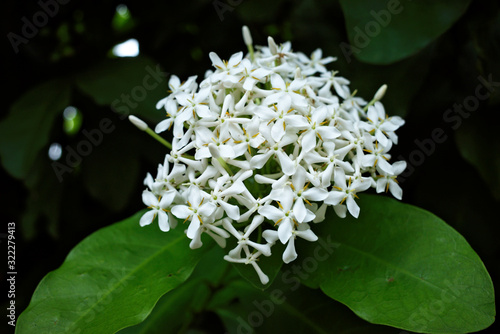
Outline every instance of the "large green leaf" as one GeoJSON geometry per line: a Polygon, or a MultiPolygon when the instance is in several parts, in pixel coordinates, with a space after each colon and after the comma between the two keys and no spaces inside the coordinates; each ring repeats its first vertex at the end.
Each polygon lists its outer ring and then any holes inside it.
{"type": "Polygon", "coordinates": [[[214,247],[204,255],[187,281],[175,289],[167,293],[160,299],[151,313],[144,321],[137,325],[120,330],[119,334],[155,334],[182,333],[186,331],[196,319],[198,314],[204,311],[211,295],[218,289],[221,282],[231,277],[228,273],[229,263],[223,260],[225,250],[219,247],[214,247]]]}
{"type": "Polygon", "coordinates": [[[53,80],[37,86],[24,94],[13,104],[7,117],[0,124],[0,155],[5,169],[13,176],[20,179],[25,178],[32,167],[39,151],[47,144],[54,119],[58,114],[62,114],[63,109],[68,106],[70,98],[71,86],[66,82],[62,80],[53,80]]]}
{"type": "Polygon", "coordinates": [[[427,211],[381,196],[365,195],[359,202],[362,211],[359,219],[337,219],[333,214],[315,230],[324,243],[334,245],[335,250],[328,257],[326,252],[320,252],[315,245],[302,248],[300,255],[309,260],[307,275],[303,280],[308,286],[320,287],[328,296],[345,304],[359,316],[373,323],[392,326],[417,332],[436,333],[466,333],[480,330],[487,327],[494,321],[495,313],[494,294],[492,282],[482,262],[463,237],[440,219],[427,211]]]}
{"type": "Polygon", "coordinates": [[[377,0],[372,1],[360,0],[340,0],[341,5],[345,18],[350,47],[341,44],[340,47],[347,58],[354,55],[363,62],[375,64],[389,64],[405,58],[417,52],[426,46],[450,28],[465,12],[471,0],[441,1],[423,0],[419,1],[377,0]]]}
{"type": "Polygon", "coordinates": [[[27,309],[20,315],[15,333],[113,333],[125,327],[136,324],[145,319],[161,296],[186,280],[192,272],[202,253],[207,251],[208,244],[200,250],[194,251],[189,248],[189,241],[183,232],[182,226],[167,233],[161,232],[155,224],[142,228],[138,226],[141,212],[123,221],[102,229],[89,236],[72,250],[61,267],[47,275],[39,284],[27,309]]]}
{"type": "Polygon", "coordinates": [[[123,118],[130,114],[138,115],[152,121],[158,121],[165,117],[165,113],[156,109],[156,103],[167,95],[167,73],[163,72],[157,63],[146,57],[107,59],[88,69],[77,77],[76,82],[77,86],[84,92],[93,98],[95,102],[101,105],[108,105],[123,118]]]}

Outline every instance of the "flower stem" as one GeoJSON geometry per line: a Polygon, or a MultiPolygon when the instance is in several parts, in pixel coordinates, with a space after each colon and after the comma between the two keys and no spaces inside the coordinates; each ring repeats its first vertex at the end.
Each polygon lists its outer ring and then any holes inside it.
{"type": "Polygon", "coordinates": [[[172,149],[172,144],[154,132],[152,129],[148,128],[144,131],[147,133],[159,142],[165,146],[170,149],[172,149]]]}

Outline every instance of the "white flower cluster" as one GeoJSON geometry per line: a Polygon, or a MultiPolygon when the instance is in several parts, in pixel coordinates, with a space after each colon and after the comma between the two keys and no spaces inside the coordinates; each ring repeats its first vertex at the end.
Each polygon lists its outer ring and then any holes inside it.
{"type": "Polygon", "coordinates": [[[214,67],[198,86],[194,75],[183,83],[173,74],[169,81],[170,95],[157,103],[157,108],[166,110],[166,118],[155,127],[156,134],[173,128],[172,148],[154,179],[149,173],[144,181],[148,189],[143,192],[143,201],[150,209],[140,220],[140,226],[149,225],[157,216],[160,229],[165,232],[177,225],[177,219],[184,220],[192,249],[202,246],[201,235],[205,232],[222,247],[226,247],[226,239],[232,236],[237,239],[237,246],[224,257],[227,261],[253,265],[263,285],[269,281],[256,262],[260,255],[271,256],[271,247],[278,242],[287,245],[281,259],[286,263],[296,260],[295,239],[299,237],[312,242],[318,239],[308,223],[324,221],[326,206],[332,206],[338,217],[345,217],[347,212],[358,218],[360,209],[356,202],[357,193],[373,188],[378,192],[390,190],[396,198],[401,199],[402,191],[395,179],[406,167],[406,162],[389,163],[391,146],[398,143],[395,131],[405,122],[399,117],[388,117],[380,101],[385,91],[385,84],[370,103],[350,92],[348,80],[325,68],[334,58],[322,58],[321,50],[314,51],[310,58],[299,52],[292,52],[290,41],[278,46],[270,36],[267,47],[260,47],[254,52],[249,32],[244,26],[244,38],[250,52],[245,58],[242,51],[233,55],[226,62],[213,52],[209,55],[214,67]],[[261,244],[252,240],[266,240],[261,244]]]}

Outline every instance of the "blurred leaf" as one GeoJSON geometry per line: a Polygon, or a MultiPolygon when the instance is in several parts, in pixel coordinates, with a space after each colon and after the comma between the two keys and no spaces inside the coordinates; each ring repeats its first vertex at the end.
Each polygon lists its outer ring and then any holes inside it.
{"type": "Polygon", "coordinates": [[[290,285],[283,280],[278,280],[268,289],[264,291],[258,291],[246,282],[241,280],[237,280],[218,291],[213,303],[209,305],[221,318],[229,333],[274,333],[279,325],[279,333],[353,333],[379,334],[401,333],[396,329],[371,324],[359,318],[345,306],[327,297],[319,290],[311,289],[301,285],[290,285]]]}
{"type": "Polygon", "coordinates": [[[179,285],[189,277],[198,261],[209,245],[205,245],[203,250],[194,251],[190,249],[188,240],[180,227],[164,234],[154,224],[143,228],[139,227],[139,219],[143,212],[139,213],[123,221],[102,229],[89,236],[72,250],[61,267],[45,276],[36,289],[29,307],[20,315],[16,328],[16,333],[113,333],[125,327],[139,323],[145,319],[161,296],[179,285]]]}
{"type": "Polygon", "coordinates": [[[445,1],[445,2],[426,0],[419,1],[377,0],[373,1],[355,0],[340,0],[342,10],[345,16],[347,31],[351,48],[343,47],[344,54],[351,52],[361,61],[374,64],[389,64],[405,58],[417,52],[433,41],[451,27],[465,12],[471,0],[445,1]]]}
{"type": "Polygon", "coordinates": [[[36,235],[36,222],[41,217],[45,217],[48,223],[46,227],[49,234],[56,239],[59,237],[59,221],[61,212],[61,208],[63,189],[63,184],[59,182],[47,155],[40,152],[34,164],[38,168],[33,168],[27,176],[24,184],[30,191],[27,200],[26,208],[21,217],[22,232],[24,237],[31,239],[36,235]]]}
{"type": "Polygon", "coordinates": [[[93,98],[95,102],[101,105],[110,105],[113,111],[125,118],[128,114],[134,114],[146,119],[157,122],[161,120],[165,115],[164,111],[156,110],[156,103],[167,95],[167,73],[163,72],[157,63],[146,57],[129,58],[107,59],[90,68],[77,76],[76,83],[81,90],[93,98]]]}
{"type": "Polygon", "coordinates": [[[181,328],[192,321],[196,304],[201,304],[200,301],[209,296],[209,290],[203,279],[198,277],[198,278],[191,279],[175,289],[169,292],[160,299],[151,313],[146,320],[135,326],[129,327],[119,331],[119,334],[151,334],[156,333],[160,334],[175,333],[179,333],[181,328]]]}
{"type": "Polygon", "coordinates": [[[485,122],[485,119],[493,120],[494,118],[472,117],[461,124],[457,131],[455,136],[458,148],[463,158],[473,165],[479,172],[484,181],[491,191],[496,200],[500,202],[500,139],[497,132],[498,126],[498,122],[485,122]]]}
{"type": "Polygon", "coordinates": [[[69,103],[71,91],[71,86],[62,80],[52,80],[37,86],[24,94],[14,103],[10,109],[9,115],[0,124],[0,154],[4,168],[13,176],[19,179],[25,178],[32,167],[39,151],[47,144],[54,119],[69,103]]]}
{"type": "Polygon", "coordinates": [[[486,328],[494,321],[495,308],[492,282],[482,262],[463,237],[437,217],[426,211],[385,197],[364,195],[359,202],[362,209],[359,219],[332,219],[322,223],[317,234],[322,236],[319,241],[336,247],[328,258],[317,252],[313,246],[309,246],[309,251],[301,255],[317,260],[318,270],[303,281],[311,286],[319,286],[328,296],[345,304],[359,316],[371,322],[418,332],[435,333],[464,333],[476,331],[486,328]]]}
{"type": "MultiPolygon", "coordinates": [[[[107,137],[102,139],[103,144],[95,147],[91,154],[83,162],[83,170],[84,185],[91,195],[111,210],[118,212],[124,209],[132,197],[139,182],[140,163],[137,152],[130,148],[134,146],[129,141],[127,134],[119,132],[108,135],[101,133],[101,136],[114,136],[111,138],[107,137]]],[[[136,134],[131,136],[135,138],[136,134]]],[[[115,124],[112,126],[119,126],[115,124]]]]}

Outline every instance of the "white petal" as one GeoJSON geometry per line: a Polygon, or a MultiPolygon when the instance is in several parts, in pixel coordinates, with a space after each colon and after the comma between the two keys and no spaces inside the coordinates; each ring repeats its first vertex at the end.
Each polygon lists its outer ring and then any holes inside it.
{"type": "Polygon", "coordinates": [[[160,230],[161,230],[164,232],[168,232],[170,229],[169,221],[168,220],[168,216],[166,212],[158,210],[158,222],[160,230]]]}
{"type": "Polygon", "coordinates": [[[214,204],[210,202],[206,202],[206,203],[199,207],[197,213],[204,217],[208,217],[212,215],[217,208],[214,204]]]}
{"type": "Polygon", "coordinates": [[[387,186],[387,183],[388,181],[386,177],[382,177],[377,180],[376,192],[379,193],[384,192],[387,186]]]}
{"type": "Polygon", "coordinates": [[[283,189],[279,200],[285,212],[290,211],[292,208],[293,201],[294,197],[294,193],[291,189],[291,188],[287,186],[287,187],[283,189]]]}
{"type": "Polygon", "coordinates": [[[229,217],[234,220],[238,220],[240,217],[240,213],[239,208],[238,206],[229,204],[225,202],[221,201],[219,203],[226,213],[228,217],[229,217]]]}
{"type": "Polygon", "coordinates": [[[228,158],[230,159],[235,157],[235,153],[231,146],[227,145],[219,145],[218,147],[220,155],[224,158],[228,158]]]}
{"type": "Polygon", "coordinates": [[[335,191],[336,190],[329,192],[327,197],[325,198],[324,202],[330,205],[337,205],[346,197],[346,193],[345,192],[335,191]]]}
{"type": "Polygon", "coordinates": [[[287,175],[291,175],[295,173],[295,166],[292,160],[283,151],[279,150],[276,153],[280,162],[282,171],[287,175]]]}
{"type": "Polygon", "coordinates": [[[267,153],[257,155],[252,157],[250,161],[250,166],[251,164],[252,168],[261,169],[269,159],[271,157],[272,153],[271,151],[265,152],[267,153]]]}
{"type": "Polygon", "coordinates": [[[278,229],[278,234],[280,241],[284,244],[289,240],[292,235],[292,223],[290,219],[288,218],[284,218],[280,223],[278,229]]]}
{"type": "Polygon", "coordinates": [[[243,182],[239,181],[236,181],[234,184],[227,189],[223,191],[222,191],[220,195],[225,197],[226,196],[231,196],[235,194],[240,194],[246,191],[247,189],[243,182]]]}
{"type": "Polygon", "coordinates": [[[194,215],[188,228],[187,233],[188,238],[193,239],[196,235],[201,225],[200,220],[199,220],[197,215],[194,215]]]}
{"type": "Polygon", "coordinates": [[[259,251],[265,256],[270,256],[271,254],[271,249],[270,245],[266,244],[265,245],[256,243],[249,240],[248,242],[247,240],[247,244],[252,247],[259,251]]]}
{"type": "Polygon", "coordinates": [[[387,146],[389,141],[386,136],[381,132],[383,131],[378,130],[375,132],[375,136],[378,142],[384,147],[386,147],[387,146]]]}
{"type": "Polygon", "coordinates": [[[243,56],[243,52],[240,51],[240,52],[233,54],[230,58],[228,62],[228,67],[234,67],[238,65],[241,61],[243,56]]]}
{"type": "Polygon", "coordinates": [[[400,200],[402,199],[402,190],[400,186],[395,182],[391,180],[390,182],[389,180],[389,189],[392,195],[396,198],[400,200]]]}
{"type": "Polygon", "coordinates": [[[285,120],[287,127],[290,127],[298,129],[304,129],[308,127],[309,123],[306,118],[300,115],[288,115],[290,116],[285,116],[285,120]]]}
{"type": "Polygon", "coordinates": [[[309,130],[304,136],[301,143],[304,151],[307,152],[311,151],[316,145],[316,132],[313,130],[309,130]]]}
{"type": "Polygon", "coordinates": [[[394,175],[398,175],[402,173],[406,168],[407,165],[405,161],[398,161],[394,163],[393,166],[394,175]]]}
{"type": "Polygon", "coordinates": [[[339,168],[335,168],[334,172],[334,176],[335,186],[340,187],[338,188],[346,189],[347,185],[346,186],[346,181],[345,174],[344,170],[339,168]]]}
{"type": "Polygon", "coordinates": [[[269,279],[267,275],[263,273],[263,272],[255,261],[250,261],[251,265],[253,266],[257,273],[262,284],[264,285],[268,283],[269,281],[269,279]]]}
{"type": "Polygon", "coordinates": [[[371,181],[370,183],[371,178],[363,178],[361,179],[356,179],[351,185],[351,189],[355,189],[357,193],[358,192],[361,192],[367,190],[371,185],[371,181]]]}
{"type": "Polygon", "coordinates": [[[317,235],[310,229],[308,229],[306,230],[297,232],[296,235],[308,241],[313,242],[317,241],[318,239],[317,235]]]}
{"type": "Polygon", "coordinates": [[[164,120],[157,124],[154,131],[157,133],[160,133],[166,130],[172,125],[173,119],[174,118],[168,118],[164,120]]]}
{"type": "Polygon", "coordinates": [[[341,135],[340,131],[333,127],[321,126],[317,128],[317,131],[323,140],[324,141],[332,140],[340,136],[341,135]]]}
{"type": "Polygon", "coordinates": [[[267,242],[271,244],[274,244],[278,239],[278,233],[277,231],[268,229],[263,232],[262,235],[267,242]]]}
{"type": "Polygon", "coordinates": [[[296,199],[293,209],[293,212],[298,222],[301,223],[304,221],[307,211],[304,204],[303,199],[299,197],[299,198],[296,199]]]}
{"type": "Polygon", "coordinates": [[[184,205],[177,205],[173,207],[172,207],[171,211],[174,216],[181,219],[184,219],[188,217],[193,214],[192,210],[190,210],[188,206],[184,205]]]}
{"type": "Polygon", "coordinates": [[[289,263],[297,258],[298,255],[297,255],[294,244],[295,238],[291,237],[289,241],[287,246],[283,254],[282,258],[284,263],[289,263]]]}
{"type": "Polygon", "coordinates": [[[276,221],[283,217],[283,212],[277,208],[273,206],[269,205],[265,205],[258,210],[258,213],[273,221],[276,221]]]}
{"type": "Polygon", "coordinates": [[[346,200],[347,207],[349,211],[353,217],[358,218],[360,210],[359,206],[358,206],[353,197],[354,196],[348,196],[346,200]]]}
{"type": "Polygon", "coordinates": [[[155,216],[157,210],[151,210],[147,212],[141,217],[140,222],[139,222],[141,227],[151,224],[155,216]]]}
{"type": "Polygon", "coordinates": [[[165,209],[172,204],[176,196],[177,192],[176,190],[169,190],[171,191],[164,192],[161,200],[159,204],[160,208],[165,209]]]}
{"type": "Polygon", "coordinates": [[[191,249],[195,249],[199,248],[203,245],[201,240],[201,236],[202,232],[200,228],[193,237],[192,240],[189,245],[191,249]]]}
{"type": "Polygon", "coordinates": [[[326,210],[328,206],[326,203],[324,203],[315,211],[316,216],[313,221],[314,223],[318,223],[323,221],[325,220],[325,216],[326,210]]]}
{"type": "Polygon", "coordinates": [[[274,124],[271,129],[271,135],[273,139],[277,142],[279,142],[284,135],[285,133],[284,125],[284,120],[281,118],[279,118],[274,124]]]}
{"type": "Polygon", "coordinates": [[[212,61],[212,65],[217,68],[223,68],[225,67],[224,64],[218,55],[214,52],[210,52],[209,55],[209,56],[212,61]]]}
{"type": "Polygon", "coordinates": [[[376,156],[373,154],[368,154],[361,157],[360,162],[361,166],[366,167],[370,167],[374,166],[376,160],[376,156]]]}
{"type": "Polygon", "coordinates": [[[302,166],[298,166],[298,167],[295,174],[292,177],[292,182],[295,188],[295,189],[300,190],[304,188],[306,176],[306,171],[302,166]]]}
{"type": "Polygon", "coordinates": [[[144,204],[149,207],[150,206],[154,207],[158,206],[158,199],[154,194],[147,190],[144,190],[142,194],[142,199],[144,204]]]}
{"type": "Polygon", "coordinates": [[[282,90],[284,90],[287,88],[285,82],[281,76],[277,74],[272,74],[271,77],[271,83],[273,88],[278,88],[282,90]]]}
{"type": "Polygon", "coordinates": [[[392,175],[394,175],[394,171],[391,165],[382,157],[380,157],[378,161],[377,166],[380,170],[387,174],[392,175]]]}
{"type": "Polygon", "coordinates": [[[337,215],[341,218],[345,218],[346,216],[347,209],[345,205],[341,204],[343,205],[338,205],[334,206],[334,210],[337,215]]]}
{"type": "Polygon", "coordinates": [[[312,188],[307,190],[302,194],[304,198],[305,198],[311,201],[323,201],[328,195],[328,191],[322,188],[312,188]]]}

